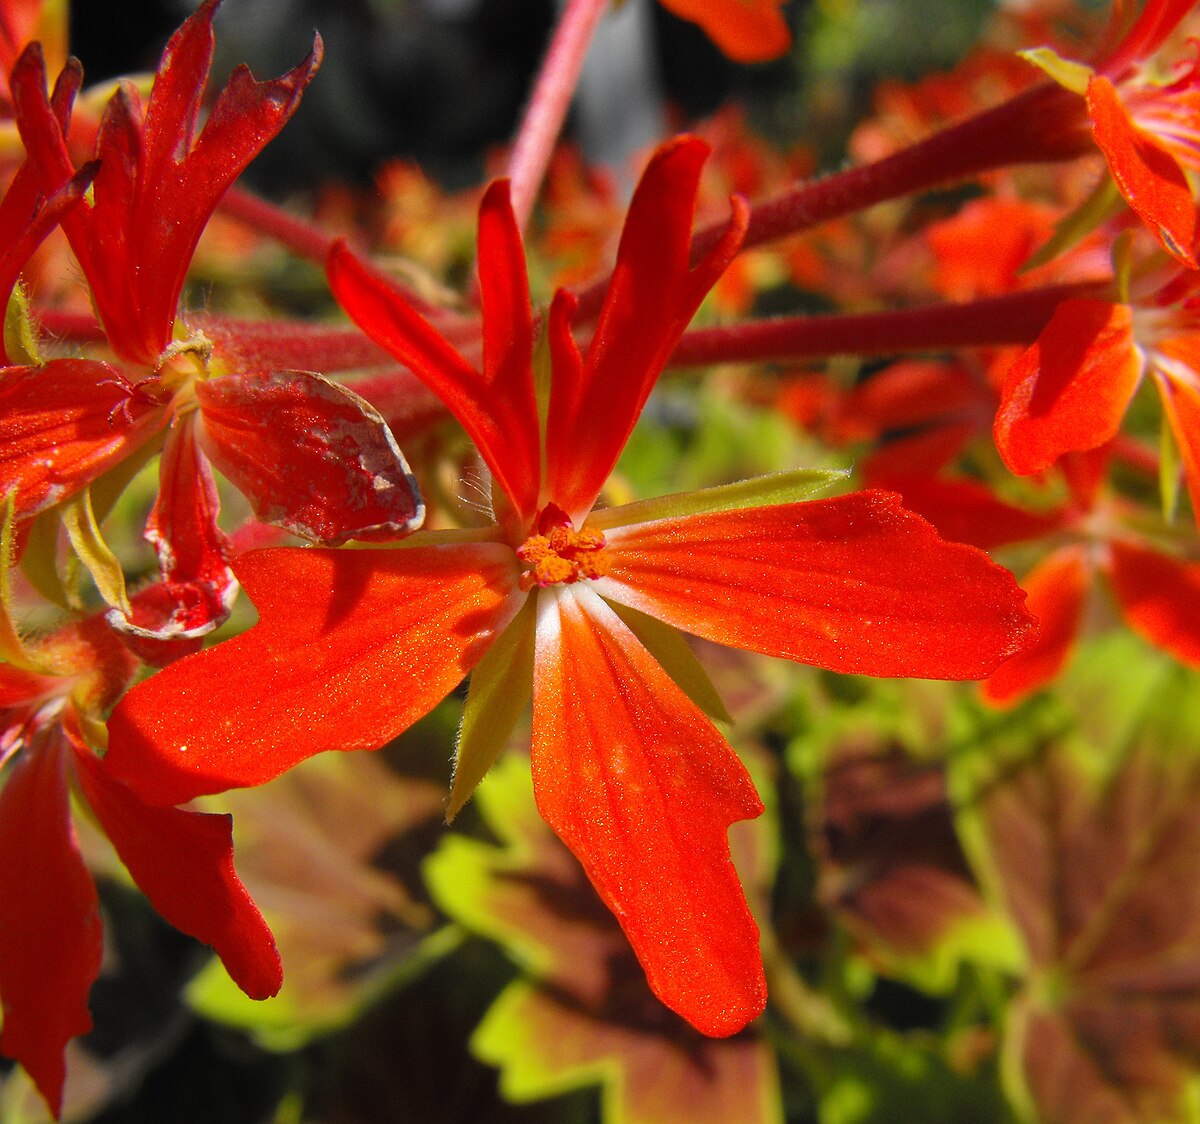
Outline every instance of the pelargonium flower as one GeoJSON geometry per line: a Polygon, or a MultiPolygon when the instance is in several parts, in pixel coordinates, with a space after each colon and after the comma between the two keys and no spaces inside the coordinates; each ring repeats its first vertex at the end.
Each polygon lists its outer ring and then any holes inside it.
{"type": "Polygon", "coordinates": [[[1200,518],[1200,334],[1200,274],[1180,270],[1146,294],[1125,300],[1071,299],[1059,306],[1035,343],[1020,356],[1006,374],[994,426],[995,443],[1007,465],[1016,474],[1027,475],[1046,470],[1066,453],[1099,448],[1118,434],[1126,412],[1144,376],[1150,375],[1161,399],[1166,423],[1178,449],[1194,510],[1200,518]]]}
{"type": "Polygon", "coordinates": [[[504,181],[491,185],[479,210],[479,278],[483,317],[482,369],[470,364],[381,278],[341,246],[332,253],[328,270],[335,295],[355,320],[441,396],[475,442],[491,474],[495,524],[478,530],[420,533],[393,550],[274,549],[247,554],[234,567],[261,616],[251,631],[166,669],[135,688],[113,712],[106,767],[145,799],[166,805],[233,786],[261,783],[318,751],[380,745],[426,713],[472,669],[449,808],[454,815],[491,764],[532,696],[532,767],[539,810],[575,855],[623,927],[659,999],[709,1035],[732,1034],[760,1012],[766,1000],[757,931],[729,858],[728,827],[762,810],[749,775],[705,712],[721,715],[720,702],[676,628],[717,642],[848,672],[959,678],[983,677],[1030,638],[1033,627],[1013,578],[975,548],[946,543],[891,495],[874,491],[808,503],[794,502],[828,477],[803,471],[604,509],[596,503],[649,394],[695,310],[741,244],[747,208],[738,200],[722,237],[692,266],[691,225],[706,145],[688,136],[662,146],[652,158],[631,202],[610,287],[585,356],[569,332],[574,299],[560,290],[546,318],[545,362],[534,363],[535,328],[521,243],[504,181]]]}
{"type": "Polygon", "coordinates": [[[5,566],[0,575],[0,756],[5,775],[0,802],[0,1001],[3,1011],[0,1052],[22,1063],[56,1116],[60,1110],[65,1076],[64,1050],[70,1039],[91,1029],[87,995],[101,968],[102,927],[95,887],[82,859],[71,821],[70,800],[73,789],[91,811],[135,881],[166,920],[215,949],[235,982],[254,999],[276,994],[283,976],[273,937],[232,866],[231,817],[146,805],[100,765],[104,713],[136,674],[136,662],[101,616],[88,617],[35,640],[22,639],[12,622],[7,567],[11,554],[13,526],[10,504],[0,554],[5,566]]]}
{"type": "MultiPolygon", "coordinates": [[[[219,0],[206,0],[167,43],[145,108],[133,84],[122,84],[108,103],[99,127],[90,193],[60,217],[118,365],[91,358],[41,361],[35,353],[0,371],[0,494],[13,493],[22,520],[80,495],[103,475],[130,472],[161,446],[159,498],[145,535],[159,554],[162,597],[135,610],[119,589],[111,599],[113,624],[147,662],[163,663],[191,647],[227,617],[236,586],[228,566],[210,461],[248,496],[259,518],[320,543],[397,537],[418,526],[424,513],[402,456],[381,415],[356,394],[314,372],[230,368],[212,339],[189,328],[177,305],[198,238],[229,184],[292,116],[322,57],[319,38],[307,59],[282,78],[258,83],[244,66],[235,71],[199,130],[199,114],[214,50],[212,23],[219,0]]],[[[35,43],[22,52],[11,76],[16,116],[29,157],[10,193],[23,198],[39,185],[45,194],[76,177],[66,137],[73,101],[83,78],[77,61],[67,66],[49,95],[40,49],[35,43]]]]}
{"type": "Polygon", "coordinates": [[[1103,154],[1119,194],[1169,253],[1191,268],[1196,268],[1197,202],[1185,170],[1200,171],[1200,58],[1182,61],[1169,81],[1159,84],[1147,80],[1143,72],[1145,60],[1158,49],[1194,5],[1192,0],[1149,0],[1127,28],[1120,27],[1132,6],[1115,4],[1107,44],[1099,50],[1091,65],[1065,60],[1046,47],[1026,54],[1065,87],[1083,96],[1095,142],[1103,154]]]}

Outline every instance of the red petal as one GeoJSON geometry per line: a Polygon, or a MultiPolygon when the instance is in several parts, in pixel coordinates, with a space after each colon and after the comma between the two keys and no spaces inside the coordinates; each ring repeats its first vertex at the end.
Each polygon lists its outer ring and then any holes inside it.
{"type": "Polygon", "coordinates": [[[884,492],[862,492],[823,501],[736,510],[661,520],[605,530],[612,561],[608,575],[593,584],[602,595],[640,609],[684,630],[730,646],[768,653],[839,671],[873,675],[957,679],[983,678],[1030,640],[1033,623],[1012,576],[973,547],[943,542],[929,523],[901,508],[898,497],[884,492]]]}
{"type": "Polygon", "coordinates": [[[485,374],[481,374],[382,277],[363,264],[341,242],[332,248],[327,265],[328,280],[336,299],[364,332],[408,367],[440,397],[474,442],[497,483],[519,513],[527,519],[535,514],[540,480],[540,432],[532,369],[532,352],[523,350],[531,335],[524,258],[512,256],[519,245],[505,180],[490,186],[480,207],[480,249],[481,293],[493,309],[516,318],[510,329],[510,350],[506,351],[502,335],[504,323],[489,328],[485,374]]]}
{"type": "Polygon", "coordinates": [[[107,614],[110,623],[137,656],[153,666],[161,666],[198,649],[203,637],[227,620],[238,588],[228,564],[229,541],[217,524],[219,497],[210,468],[196,444],[191,415],[171,429],[160,463],[158,497],[147,521],[145,537],[156,549],[162,581],[133,598],[133,616],[127,620],[117,609],[107,614]]]}
{"type": "Polygon", "coordinates": [[[780,10],[783,0],[674,0],[662,0],[663,6],[681,18],[697,23],[728,58],[741,63],[756,63],[774,59],[787,52],[791,45],[791,33],[780,10]]]}
{"type": "Polygon", "coordinates": [[[38,367],[13,367],[0,370],[0,496],[15,489],[17,514],[28,516],[69,497],[131,453],[152,436],[160,420],[159,407],[138,395],[136,389],[116,370],[104,362],[80,359],[57,359],[38,367]]]}
{"type": "Polygon", "coordinates": [[[1084,548],[1075,546],[1058,550],[1044,558],[1024,580],[1023,585],[1028,595],[1027,606],[1039,622],[1039,636],[1035,643],[1003,664],[982,686],[983,697],[997,705],[1012,704],[1052,681],[1066,663],[1077,636],[1091,577],[1084,548]]]}
{"type": "Polygon", "coordinates": [[[1050,467],[1063,453],[1093,449],[1115,436],[1142,374],[1143,362],[1134,340],[1130,307],[1091,299],[1072,299],[1060,305],[1035,344],[1023,353],[1006,374],[994,432],[995,442],[1008,468],[1024,476],[1050,467]]]}
{"type": "Polygon", "coordinates": [[[1110,582],[1128,624],[1137,634],[1191,667],[1200,668],[1200,564],[1184,563],[1165,555],[1129,544],[1112,543],[1110,582]]]}
{"type": "Polygon", "coordinates": [[[84,796],[132,877],[162,917],[173,926],[213,948],[238,986],[255,1000],[276,995],[282,982],[282,968],[273,936],[233,868],[232,816],[197,813],[175,808],[148,807],[140,802],[125,786],[110,779],[101,762],[85,745],[75,744],[76,767],[84,796]]]}
{"type": "Polygon", "coordinates": [[[23,752],[12,766],[0,797],[0,901],[0,993],[5,1007],[0,1052],[23,1064],[56,1116],[60,1112],[65,1074],[64,1051],[69,1039],[87,1032],[92,1025],[87,1002],[89,991],[101,968],[102,930],[94,885],[81,860],[70,821],[64,747],[42,741],[23,752]]]}
{"type": "Polygon", "coordinates": [[[591,507],[612,470],[659,375],[702,300],[738,250],[745,233],[748,209],[739,200],[724,235],[694,268],[690,268],[692,224],[701,169],[709,150],[700,139],[685,136],[661,146],[651,159],[633,196],[620,243],[616,266],[582,370],[575,365],[555,366],[547,428],[547,496],[579,522],[591,507]]]}
{"type": "Polygon", "coordinates": [[[1133,123],[1110,80],[1098,74],[1088,82],[1087,103],[1096,142],[1102,151],[1121,194],[1167,251],[1192,269],[1199,266],[1194,251],[1197,209],[1186,175],[1173,155],[1160,142],[1133,123]]]}
{"type": "Polygon", "coordinates": [[[489,543],[376,551],[277,549],[250,553],[235,562],[236,574],[260,612],[260,622],[249,632],[171,665],[131,691],[112,714],[106,767],[141,798],[153,804],[177,804],[203,793],[263,783],[319,751],[378,747],[427,712],[460,681],[516,609],[517,562],[510,548],[489,543]]]}
{"type": "Polygon", "coordinates": [[[625,931],[658,998],[706,1034],[722,1036],[736,1032],[764,1009],[765,987],[756,928],[731,862],[727,834],[730,823],[756,816],[763,810],[748,774],[723,739],[610,610],[588,589],[540,592],[533,727],[533,776],[539,811],[576,856],[625,931]]]}
{"type": "Polygon", "coordinates": [[[233,374],[197,384],[196,391],[201,407],[201,439],[217,467],[249,498],[258,518],[315,542],[333,545],[352,539],[380,541],[402,537],[418,527],[424,514],[414,480],[392,434],[378,412],[358,395],[317,374],[290,370],[265,374],[233,374]]]}
{"type": "Polygon", "coordinates": [[[988,550],[1001,546],[1044,536],[1062,526],[1061,513],[1043,514],[1029,511],[1002,501],[986,486],[964,479],[942,479],[916,475],[885,477],[872,472],[871,485],[900,493],[905,507],[931,522],[946,540],[967,543],[988,550]]]}
{"type": "MultiPolygon", "coordinates": [[[[1172,378],[1156,370],[1154,373],[1166,416],[1179,450],[1195,519],[1200,522],[1200,390],[1185,378],[1172,378]]],[[[1195,371],[1199,369],[1197,365],[1200,355],[1183,341],[1172,340],[1162,345],[1161,350],[1173,359],[1195,371]]]]}

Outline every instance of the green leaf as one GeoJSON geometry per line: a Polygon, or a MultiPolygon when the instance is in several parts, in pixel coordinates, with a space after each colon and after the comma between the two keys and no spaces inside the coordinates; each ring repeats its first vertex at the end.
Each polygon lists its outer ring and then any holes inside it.
{"type": "Polygon", "coordinates": [[[492,766],[508,741],[530,698],[532,692],[537,598],[530,595],[517,615],[488,650],[472,672],[455,754],[455,763],[446,815],[447,823],[453,820],[492,766]]]}
{"type": "Polygon", "coordinates": [[[601,530],[657,520],[752,507],[783,505],[802,501],[848,478],[848,471],[831,469],[800,469],[765,475],[746,480],[691,492],[669,495],[594,512],[588,521],[592,527],[601,530]]]}

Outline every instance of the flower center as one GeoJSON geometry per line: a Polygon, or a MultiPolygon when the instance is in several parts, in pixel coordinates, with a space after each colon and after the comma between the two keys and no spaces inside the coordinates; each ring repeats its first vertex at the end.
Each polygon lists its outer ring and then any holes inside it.
{"type": "Polygon", "coordinates": [[[596,579],[608,572],[611,562],[604,534],[585,525],[577,532],[564,511],[551,503],[541,510],[535,525],[535,530],[516,551],[518,557],[530,567],[522,574],[520,583],[523,590],[555,584],[571,584],[581,579],[596,579]]]}

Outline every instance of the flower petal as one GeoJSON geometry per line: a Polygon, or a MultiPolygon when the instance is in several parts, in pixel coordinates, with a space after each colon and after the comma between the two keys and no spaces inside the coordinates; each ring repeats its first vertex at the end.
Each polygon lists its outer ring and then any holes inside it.
{"type": "Polygon", "coordinates": [[[698,24],[728,58],[741,63],[764,62],[778,57],[788,51],[792,41],[788,25],[780,10],[783,0],[661,0],[663,6],[681,18],[698,24]]]}
{"type": "Polygon", "coordinates": [[[973,547],[944,542],[929,523],[900,507],[899,497],[883,492],[861,492],[828,500],[693,516],[616,528],[606,533],[611,560],[608,575],[590,584],[603,597],[632,606],[689,632],[726,645],[772,654],[839,671],[873,675],[957,679],[983,678],[1030,639],[1034,625],[1012,576],[973,547]]]}
{"type": "Polygon", "coordinates": [[[31,515],[72,495],[145,442],[154,433],[159,416],[157,406],[142,397],[116,369],[103,362],[81,359],[57,359],[38,367],[11,367],[0,371],[0,497],[15,489],[17,517],[31,515]]]}
{"type": "MultiPolygon", "coordinates": [[[[556,361],[546,433],[547,471],[545,495],[579,522],[587,514],[611,472],[658,377],[701,301],[737,252],[746,231],[747,207],[738,199],[729,224],[718,243],[692,268],[690,264],[692,224],[701,170],[710,149],[699,138],[683,136],[658,148],[634,192],[619,246],[615,270],[583,365],[556,361]]],[[[555,300],[550,316],[564,322],[572,310],[569,301],[555,300]]],[[[562,323],[549,329],[562,345],[562,323]]]]}
{"type": "Polygon", "coordinates": [[[1197,209],[1186,175],[1173,155],[1158,140],[1134,124],[1110,80],[1099,74],[1089,81],[1087,93],[1087,104],[1095,139],[1124,198],[1167,251],[1190,268],[1199,266],[1194,251],[1197,209]]]}
{"type": "Polygon", "coordinates": [[[319,751],[377,747],[425,714],[463,678],[522,602],[515,594],[518,568],[513,551],[496,543],[354,551],[284,548],[252,552],[235,562],[235,572],[259,611],[259,623],[246,633],[170,666],[130,691],[110,718],[106,766],[140,798],[153,804],[177,804],[204,793],[263,783],[319,751]]]}
{"type": "Polygon", "coordinates": [[[1200,564],[1182,562],[1163,554],[1126,543],[1113,543],[1111,547],[1110,583],[1128,624],[1140,636],[1193,668],[1200,668],[1200,564]]]}
{"type": "Polygon", "coordinates": [[[233,374],[197,384],[196,393],[201,406],[201,441],[219,470],[249,498],[258,518],[316,543],[335,546],[349,539],[378,542],[402,537],[419,527],[425,512],[408,465],[380,413],[358,395],[320,375],[300,370],[259,374],[233,374]]]}
{"type": "Polygon", "coordinates": [[[342,307],[369,337],[405,364],[442,399],[476,445],[499,486],[521,516],[528,521],[535,514],[540,480],[540,430],[532,367],[532,320],[525,263],[505,180],[491,184],[480,205],[479,246],[480,289],[485,311],[484,368],[482,375],[381,276],[359,261],[341,242],[332,248],[327,265],[330,287],[342,307]]]}
{"type": "Polygon", "coordinates": [[[1052,681],[1066,663],[1077,636],[1090,581],[1090,573],[1084,549],[1079,546],[1070,546],[1054,552],[1041,560],[1022,582],[1028,596],[1027,606],[1039,622],[1039,635],[1036,642],[1004,663],[981,687],[985,699],[996,705],[1010,705],[1052,681]]]}
{"type": "Polygon", "coordinates": [[[1143,360],[1134,340],[1130,307],[1091,299],[1073,299],[1060,304],[1036,343],[1023,353],[1006,374],[994,431],[995,443],[1009,469],[1022,476],[1047,469],[1064,453],[1094,449],[1115,436],[1142,374],[1143,360]]]}
{"type": "Polygon", "coordinates": [[[534,695],[533,776],[539,811],[580,860],[593,884],[622,925],[658,998],[706,1034],[722,1036],[736,1032],[762,1011],[766,996],[756,929],[731,861],[727,833],[731,823],[758,815],[763,810],[749,776],[728,745],[606,605],[588,589],[540,590],[534,695]]]}
{"type": "Polygon", "coordinates": [[[0,1052],[21,1062],[56,1116],[60,1112],[65,1074],[64,1051],[68,1041],[92,1028],[87,995],[101,968],[102,930],[94,885],[81,859],[70,820],[64,746],[41,740],[16,758],[0,795],[0,898],[0,993],[5,1007],[0,1052]]]}
{"type": "MultiPolygon", "coordinates": [[[[1195,518],[1200,522],[1200,392],[1193,379],[1169,377],[1156,369],[1154,376],[1163,405],[1165,415],[1178,448],[1195,518]]],[[[1163,344],[1162,350],[1178,363],[1194,372],[1200,359],[1200,348],[1177,346],[1184,341],[1173,340],[1163,344]]]]}
{"type": "Polygon", "coordinates": [[[100,759],[85,745],[73,741],[77,773],[84,796],[133,879],[164,919],[176,928],[213,948],[238,986],[252,998],[263,999],[277,994],[282,982],[282,968],[272,933],[235,872],[233,862],[232,817],[144,805],[124,786],[108,776],[100,759]]]}
{"type": "Polygon", "coordinates": [[[155,548],[162,580],[133,598],[128,615],[116,610],[108,614],[109,622],[133,652],[151,666],[162,666],[198,649],[206,636],[228,619],[238,587],[228,563],[229,541],[217,524],[219,497],[210,467],[195,442],[194,413],[176,424],[169,434],[160,463],[158,496],[146,524],[145,537],[155,548]]]}

